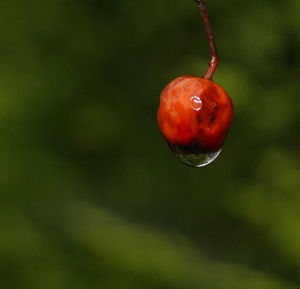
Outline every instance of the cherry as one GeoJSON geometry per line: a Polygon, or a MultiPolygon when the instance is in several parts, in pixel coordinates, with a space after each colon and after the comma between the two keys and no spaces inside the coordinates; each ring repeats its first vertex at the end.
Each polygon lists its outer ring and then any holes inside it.
{"type": "Polygon", "coordinates": [[[222,87],[212,81],[212,77],[219,63],[219,59],[216,48],[206,9],[204,0],[196,0],[202,17],[209,44],[211,55],[211,60],[209,64],[208,70],[204,77],[186,76],[179,77],[170,82],[163,90],[160,97],[160,104],[157,115],[158,125],[163,136],[177,157],[186,164],[191,166],[198,167],[206,165],[213,161],[219,154],[223,145],[231,123],[233,115],[233,104],[229,96],[222,87]]]}
{"type": "Polygon", "coordinates": [[[196,155],[208,155],[217,153],[222,147],[232,119],[233,113],[233,105],[231,99],[222,87],[207,79],[193,76],[183,76],[175,79],[164,88],[161,94],[160,100],[160,104],[157,115],[159,128],[162,134],[174,151],[182,156],[192,154],[193,160],[196,155]]]}

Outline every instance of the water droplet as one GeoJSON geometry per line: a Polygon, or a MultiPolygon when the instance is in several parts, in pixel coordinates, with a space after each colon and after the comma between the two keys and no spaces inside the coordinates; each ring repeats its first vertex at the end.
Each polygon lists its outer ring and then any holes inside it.
{"type": "Polygon", "coordinates": [[[198,153],[200,154],[184,154],[176,153],[174,152],[176,157],[181,161],[187,165],[194,167],[202,167],[207,165],[214,161],[217,157],[221,151],[220,149],[219,151],[212,153],[204,154],[198,153]]]}
{"type": "Polygon", "coordinates": [[[201,109],[203,105],[202,101],[199,96],[191,96],[190,99],[190,103],[192,108],[197,111],[201,110],[201,109]]]}
{"type": "Polygon", "coordinates": [[[174,154],[178,160],[189,166],[199,168],[197,167],[202,167],[207,165],[214,161],[217,158],[221,151],[221,149],[215,152],[207,153],[202,152],[198,149],[194,147],[187,147],[171,144],[169,142],[169,145],[174,154]]]}

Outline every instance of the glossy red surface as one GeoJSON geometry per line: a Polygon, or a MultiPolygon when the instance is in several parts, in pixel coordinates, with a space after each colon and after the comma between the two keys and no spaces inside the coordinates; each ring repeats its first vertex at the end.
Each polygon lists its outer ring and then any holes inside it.
{"type": "Polygon", "coordinates": [[[161,132],[164,137],[169,143],[171,147],[175,147],[185,153],[204,153],[213,152],[219,150],[223,145],[233,117],[233,105],[231,99],[222,87],[207,79],[191,76],[183,76],[175,79],[164,88],[160,97],[160,104],[157,115],[158,123],[161,132]]]}

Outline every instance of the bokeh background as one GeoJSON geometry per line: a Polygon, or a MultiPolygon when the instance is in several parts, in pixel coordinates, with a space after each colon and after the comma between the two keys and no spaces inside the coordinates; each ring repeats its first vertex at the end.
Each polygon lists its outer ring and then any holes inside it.
{"type": "Polygon", "coordinates": [[[175,159],[160,135],[156,123],[156,113],[161,89],[174,78],[181,75],[203,75],[207,68],[208,49],[195,1],[166,0],[138,1],[54,0],[50,1],[30,0],[5,0],[0,3],[0,213],[0,285],[6,289],[91,289],[290,289],[300,288],[300,136],[299,132],[300,80],[300,0],[208,1],[208,8],[222,62],[214,79],[228,91],[235,103],[235,120],[222,153],[215,162],[205,168],[195,169],[185,166],[175,159]]]}

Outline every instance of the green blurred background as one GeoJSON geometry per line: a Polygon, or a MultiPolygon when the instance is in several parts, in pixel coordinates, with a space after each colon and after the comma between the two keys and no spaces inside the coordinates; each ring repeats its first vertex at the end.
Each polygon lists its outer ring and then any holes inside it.
{"type": "Polygon", "coordinates": [[[175,159],[160,135],[156,123],[156,113],[161,89],[174,78],[181,75],[203,75],[207,68],[208,49],[195,1],[166,0],[138,1],[54,0],[50,1],[32,0],[5,0],[0,2],[0,125],[1,129],[0,152],[0,287],[7,289],[93,289],[279,289],[300,288],[300,137],[299,132],[300,80],[300,0],[208,1],[208,8],[222,62],[214,79],[228,91],[235,104],[235,119],[223,151],[216,161],[205,168],[193,169],[183,165],[175,159]]]}

